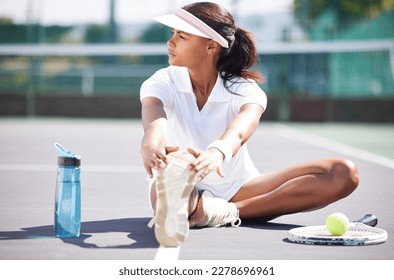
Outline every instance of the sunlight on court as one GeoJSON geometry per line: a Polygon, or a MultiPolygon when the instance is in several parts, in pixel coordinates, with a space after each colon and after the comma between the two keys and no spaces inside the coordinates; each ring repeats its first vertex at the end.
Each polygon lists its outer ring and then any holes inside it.
{"type": "Polygon", "coordinates": [[[353,147],[371,152],[394,160],[394,124],[368,123],[285,123],[290,127],[313,134],[348,145],[353,147]]]}

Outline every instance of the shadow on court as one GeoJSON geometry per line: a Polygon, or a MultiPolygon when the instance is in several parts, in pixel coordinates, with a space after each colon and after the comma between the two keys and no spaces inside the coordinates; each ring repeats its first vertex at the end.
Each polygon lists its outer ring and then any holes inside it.
{"type": "MultiPolygon", "coordinates": [[[[81,235],[77,238],[60,238],[64,243],[78,246],[82,248],[113,249],[153,248],[157,248],[159,245],[154,236],[154,231],[146,228],[150,218],[124,218],[110,220],[83,222],[81,224],[81,235]],[[127,241],[122,244],[102,245],[106,243],[102,238],[101,242],[95,242],[91,238],[100,235],[108,234],[107,239],[113,238],[114,233],[127,233],[128,243],[127,241]]],[[[57,238],[54,234],[53,224],[42,226],[23,228],[19,231],[0,231],[0,241],[11,240],[36,239],[57,238]]],[[[242,227],[264,230],[281,231],[286,231],[296,227],[300,227],[301,225],[268,222],[261,219],[247,219],[243,221],[242,227]]],[[[193,231],[202,229],[192,229],[193,231]]]]}
{"type": "MultiPolygon", "coordinates": [[[[77,238],[60,238],[64,243],[78,246],[82,248],[113,249],[153,248],[157,248],[159,245],[156,240],[152,230],[148,230],[146,226],[150,219],[151,218],[125,218],[123,219],[118,219],[98,221],[84,222],[81,223],[81,235],[77,238]],[[108,240],[114,237],[114,233],[127,233],[127,239],[123,238],[120,245],[118,240],[118,244],[114,243],[109,245],[108,240]],[[106,234],[108,238],[103,238],[97,239],[97,236],[106,234]],[[96,242],[91,238],[96,236],[96,242]]],[[[0,231],[0,242],[4,240],[42,239],[49,238],[56,238],[54,234],[53,225],[44,225],[46,226],[41,226],[25,228],[21,228],[21,231],[0,231]]]]}
{"type": "Polygon", "coordinates": [[[264,230],[271,230],[276,231],[274,230],[281,231],[287,231],[293,228],[300,227],[303,225],[293,224],[278,223],[272,222],[268,222],[263,220],[257,219],[243,219],[242,222],[242,227],[249,228],[259,229],[264,230]]]}

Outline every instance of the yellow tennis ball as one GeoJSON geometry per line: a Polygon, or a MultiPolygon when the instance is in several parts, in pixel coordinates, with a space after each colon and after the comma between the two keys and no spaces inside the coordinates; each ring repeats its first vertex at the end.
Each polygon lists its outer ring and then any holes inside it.
{"type": "Polygon", "coordinates": [[[338,212],[332,214],[327,217],[326,222],[326,226],[328,230],[332,235],[336,236],[340,236],[344,234],[345,234],[348,229],[349,225],[349,221],[346,215],[338,212]]]}

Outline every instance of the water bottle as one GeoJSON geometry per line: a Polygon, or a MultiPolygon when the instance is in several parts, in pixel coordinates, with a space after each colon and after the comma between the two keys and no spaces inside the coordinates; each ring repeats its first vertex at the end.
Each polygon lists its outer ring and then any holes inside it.
{"type": "Polygon", "coordinates": [[[55,142],[55,147],[58,153],[57,166],[57,177],[55,203],[54,224],[55,236],[62,238],[77,237],[80,235],[81,219],[81,199],[80,176],[80,169],[81,157],[66,150],[59,144],[55,142]]]}

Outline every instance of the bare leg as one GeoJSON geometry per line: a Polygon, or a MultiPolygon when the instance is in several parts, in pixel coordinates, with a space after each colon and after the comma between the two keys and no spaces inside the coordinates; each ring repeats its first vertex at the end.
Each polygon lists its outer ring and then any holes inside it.
{"type": "Polygon", "coordinates": [[[281,215],[310,210],[323,207],[331,203],[347,196],[355,190],[359,182],[357,169],[351,161],[335,159],[329,159],[325,160],[317,161],[301,164],[276,172],[261,175],[244,185],[230,201],[235,203],[240,212],[240,218],[272,217],[276,217],[281,215]]]}

